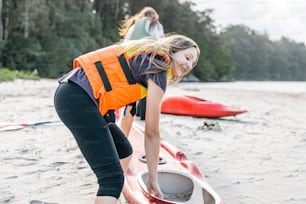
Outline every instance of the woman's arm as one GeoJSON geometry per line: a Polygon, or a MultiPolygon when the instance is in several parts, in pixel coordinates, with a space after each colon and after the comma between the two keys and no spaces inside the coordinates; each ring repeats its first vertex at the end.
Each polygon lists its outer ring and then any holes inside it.
{"type": "Polygon", "coordinates": [[[161,197],[163,196],[158,184],[157,175],[157,170],[159,154],[160,144],[160,139],[159,124],[161,108],[161,102],[164,92],[159,86],[154,83],[152,79],[148,79],[148,87],[146,107],[145,134],[145,149],[148,168],[149,175],[147,185],[148,191],[156,196],[161,197]]]}
{"type": "Polygon", "coordinates": [[[123,112],[121,119],[119,122],[119,126],[121,130],[122,130],[126,137],[128,137],[134,120],[134,116],[131,112],[132,109],[135,108],[136,108],[136,102],[135,105],[131,105],[131,104],[126,106],[124,111],[123,112]]]}

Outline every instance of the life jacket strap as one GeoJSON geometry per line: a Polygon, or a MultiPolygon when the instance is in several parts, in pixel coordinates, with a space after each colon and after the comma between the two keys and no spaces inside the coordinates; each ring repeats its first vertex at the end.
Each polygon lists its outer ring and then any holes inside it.
{"type": "Polygon", "coordinates": [[[104,85],[106,91],[111,91],[112,89],[112,87],[109,81],[105,71],[101,62],[99,61],[94,63],[96,64],[95,65],[99,73],[101,79],[104,85]]]}
{"type": "MultiPolygon", "coordinates": [[[[121,54],[118,58],[120,65],[129,84],[136,84],[136,81],[132,75],[131,71],[124,55],[125,54],[121,54]]],[[[99,73],[101,79],[104,85],[105,89],[107,92],[112,90],[112,88],[111,84],[109,80],[102,64],[101,61],[96,61],[95,64],[96,68],[99,73]]]]}
{"type": "Polygon", "coordinates": [[[120,54],[122,55],[118,56],[118,59],[124,73],[129,84],[136,84],[136,82],[133,76],[132,75],[131,71],[124,55],[125,54],[120,54]]]}

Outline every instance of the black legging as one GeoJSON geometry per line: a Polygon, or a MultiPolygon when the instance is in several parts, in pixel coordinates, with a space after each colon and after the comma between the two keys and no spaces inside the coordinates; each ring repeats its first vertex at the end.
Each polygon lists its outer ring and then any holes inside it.
{"type": "Polygon", "coordinates": [[[99,189],[96,196],[111,196],[119,198],[123,186],[124,178],[119,159],[129,156],[132,152],[132,147],[122,131],[121,131],[117,125],[112,122],[108,124],[105,119],[100,113],[97,106],[85,91],[77,85],[71,82],[60,84],[56,91],[54,99],[55,108],[59,117],[72,133],[81,151],[97,178],[99,189]]]}

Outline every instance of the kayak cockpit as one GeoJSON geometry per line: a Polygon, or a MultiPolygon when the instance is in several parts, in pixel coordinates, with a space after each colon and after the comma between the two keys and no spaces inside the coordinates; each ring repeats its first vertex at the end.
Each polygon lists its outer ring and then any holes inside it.
{"type": "Polygon", "coordinates": [[[222,202],[218,195],[214,193],[214,192],[210,187],[205,185],[195,177],[190,174],[183,172],[185,171],[162,169],[158,169],[158,179],[160,188],[164,195],[164,199],[157,198],[153,196],[149,195],[145,184],[147,179],[148,174],[147,170],[140,172],[137,179],[140,186],[145,196],[158,201],[155,203],[174,204],[172,203],[181,204],[218,204],[222,202]]]}

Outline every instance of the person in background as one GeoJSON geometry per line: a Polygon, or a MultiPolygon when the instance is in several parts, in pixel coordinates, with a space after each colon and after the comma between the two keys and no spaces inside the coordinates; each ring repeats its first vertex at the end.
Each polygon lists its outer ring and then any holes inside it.
{"type": "MultiPolygon", "coordinates": [[[[131,17],[126,20],[122,21],[119,34],[123,37],[125,41],[128,40],[137,40],[142,38],[151,36],[152,37],[160,37],[164,36],[164,30],[162,25],[159,21],[159,16],[155,9],[151,7],[144,7],[140,12],[131,17]]],[[[146,98],[142,98],[138,103],[135,102],[126,106],[124,109],[120,122],[120,127],[124,133],[128,136],[133,122],[135,114],[140,117],[141,120],[145,120],[146,104],[146,98]]]]}
{"type": "Polygon", "coordinates": [[[125,41],[126,40],[137,40],[146,37],[150,36],[155,37],[160,37],[164,36],[164,30],[162,25],[159,21],[159,16],[157,12],[151,7],[144,7],[140,12],[121,22],[119,30],[119,35],[123,37],[125,41]]]}
{"type": "Polygon", "coordinates": [[[126,41],[84,54],[74,59],[73,70],[59,79],[59,84],[54,97],[54,107],[60,119],[71,132],[75,139],[84,157],[96,176],[99,187],[96,195],[95,204],[116,204],[122,191],[124,180],[124,173],[131,158],[132,148],[127,138],[115,122],[114,111],[144,97],[147,97],[147,104],[144,137],[145,137],[144,147],[147,161],[148,177],[146,184],[149,193],[158,197],[163,197],[158,182],[157,170],[160,144],[160,132],[159,128],[161,101],[168,85],[178,81],[192,70],[198,62],[200,51],[196,42],[185,36],[176,34],[158,38],[145,38],[135,41],[126,41]]]}

